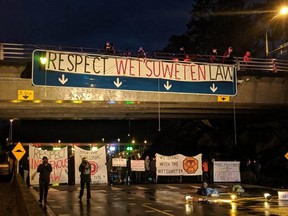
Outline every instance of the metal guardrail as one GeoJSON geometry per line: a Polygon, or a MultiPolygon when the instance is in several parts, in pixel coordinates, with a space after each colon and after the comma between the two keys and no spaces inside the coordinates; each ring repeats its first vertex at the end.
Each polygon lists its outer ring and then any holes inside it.
{"type": "MultiPolygon", "coordinates": [[[[53,46],[26,44],[4,43],[0,43],[0,61],[7,61],[28,62],[32,61],[32,53],[35,49],[54,50],[76,52],[90,53],[99,54],[107,54],[104,49],[93,48],[75,47],[53,46]]],[[[269,58],[251,58],[251,62],[245,62],[242,57],[234,57],[235,61],[231,64],[235,64],[238,71],[257,71],[277,73],[280,72],[288,73],[288,61],[284,60],[269,58]]],[[[151,52],[146,52],[146,57],[151,58],[165,60],[189,61],[211,63],[211,55],[188,54],[174,53],[170,53],[158,52],[155,51],[151,52]]],[[[223,56],[217,56],[214,60],[213,64],[223,64],[223,56]]],[[[123,56],[124,50],[114,50],[113,55],[119,56],[123,56]]],[[[131,51],[131,57],[138,57],[138,51],[131,51]]]]}

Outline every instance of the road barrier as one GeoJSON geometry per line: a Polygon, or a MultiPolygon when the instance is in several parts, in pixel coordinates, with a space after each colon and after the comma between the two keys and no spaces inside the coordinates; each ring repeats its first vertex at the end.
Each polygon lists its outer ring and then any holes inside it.
{"type": "Polygon", "coordinates": [[[20,174],[14,174],[12,182],[13,186],[16,197],[16,204],[18,215],[25,216],[33,216],[37,215],[38,216],[42,216],[46,215],[39,205],[27,186],[22,177],[20,174]]]}
{"type": "MultiPolygon", "coordinates": [[[[5,43],[0,43],[0,63],[4,61],[8,62],[13,61],[32,62],[32,54],[34,50],[38,49],[47,50],[51,50],[66,51],[83,53],[100,54],[107,54],[104,49],[92,48],[77,47],[55,46],[39,45],[27,44],[5,43]]],[[[288,73],[288,61],[279,59],[267,58],[251,58],[251,61],[245,62],[242,57],[235,57],[232,64],[236,65],[237,71],[245,72],[257,71],[268,72],[272,74],[281,72],[288,73]]],[[[213,62],[211,62],[211,55],[188,54],[174,53],[168,53],[151,51],[146,53],[147,58],[152,58],[161,60],[178,61],[184,61],[203,62],[215,64],[223,64],[223,56],[216,56],[213,58],[213,62]]],[[[123,56],[125,52],[124,50],[117,50],[111,55],[119,56],[123,56]]],[[[131,51],[131,57],[138,57],[138,51],[131,51]]]]}

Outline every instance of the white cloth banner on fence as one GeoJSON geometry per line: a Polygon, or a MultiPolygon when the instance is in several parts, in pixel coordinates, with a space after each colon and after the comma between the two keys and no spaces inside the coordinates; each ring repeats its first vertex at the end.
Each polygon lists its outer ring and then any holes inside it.
{"type": "Polygon", "coordinates": [[[33,185],[38,185],[39,183],[39,173],[37,173],[37,168],[42,162],[43,155],[48,157],[48,161],[51,165],[52,167],[52,171],[50,175],[50,184],[67,183],[68,183],[68,156],[67,147],[63,148],[60,150],[46,151],[48,150],[41,150],[37,148],[30,145],[29,146],[30,173],[30,184],[33,185]]]}
{"type": "Polygon", "coordinates": [[[106,158],[106,151],[105,146],[104,146],[100,148],[96,151],[91,151],[82,149],[76,146],[74,146],[75,151],[75,182],[76,184],[80,184],[80,176],[79,167],[82,161],[82,158],[85,157],[91,165],[91,179],[92,183],[108,183],[107,173],[106,158]]]}
{"type": "Polygon", "coordinates": [[[238,161],[215,161],[213,162],[214,174],[214,182],[239,182],[241,181],[240,174],[240,162],[238,161]]]}
{"type": "Polygon", "coordinates": [[[173,156],[167,156],[159,154],[156,154],[156,163],[157,175],[160,176],[191,176],[202,175],[202,154],[199,154],[195,156],[189,157],[185,156],[181,154],[171,155],[173,156]]]}

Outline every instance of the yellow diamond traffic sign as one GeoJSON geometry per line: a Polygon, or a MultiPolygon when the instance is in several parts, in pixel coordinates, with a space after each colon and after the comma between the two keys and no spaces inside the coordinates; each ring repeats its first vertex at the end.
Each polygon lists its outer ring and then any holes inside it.
{"type": "Polygon", "coordinates": [[[218,96],[217,101],[220,102],[230,102],[230,96],[218,96]]]}
{"type": "Polygon", "coordinates": [[[17,143],[17,144],[12,151],[12,152],[17,160],[20,161],[20,160],[24,155],[26,152],[25,150],[20,142],[17,143]]]}
{"type": "Polygon", "coordinates": [[[34,90],[18,90],[18,100],[34,100],[34,90]]]}
{"type": "Polygon", "coordinates": [[[288,151],[285,155],[286,159],[288,159],[288,151]]]}

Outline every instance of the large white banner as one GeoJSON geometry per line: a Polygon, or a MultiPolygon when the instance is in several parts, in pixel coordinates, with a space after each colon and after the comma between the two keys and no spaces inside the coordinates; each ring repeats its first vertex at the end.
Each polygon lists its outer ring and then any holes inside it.
{"type": "Polygon", "coordinates": [[[239,182],[241,181],[240,174],[240,162],[236,161],[215,161],[213,162],[214,172],[214,182],[239,182]]]}
{"type": "Polygon", "coordinates": [[[48,157],[48,161],[51,165],[52,167],[52,171],[50,175],[50,184],[68,183],[68,158],[67,147],[63,148],[60,150],[49,151],[45,150],[41,150],[37,148],[30,145],[29,144],[29,149],[30,171],[30,184],[33,185],[38,185],[39,183],[39,173],[37,173],[37,168],[42,162],[43,155],[48,157]]]}
{"type": "Polygon", "coordinates": [[[47,64],[45,65],[45,69],[51,71],[61,71],[61,73],[86,74],[97,76],[109,76],[141,78],[151,78],[189,82],[211,82],[209,81],[218,82],[218,81],[225,82],[233,82],[233,72],[234,70],[233,65],[218,65],[189,62],[184,63],[173,61],[161,61],[153,59],[131,58],[116,56],[110,56],[90,54],[76,53],[56,51],[46,51],[47,64]]]}
{"type": "Polygon", "coordinates": [[[156,154],[156,163],[157,175],[160,176],[191,176],[202,175],[202,154],[199,154],[195,156],[189,157],[180,154],[169,156],[162,155],[160,154],[156,154]]]}
{"type": "Polygon", "coordinates": [[[91,165],[91,179],[92,183],[108,183],[107,173],[106,158],[106,151],[105,146],[104,146],[100,148],[96,151],[90,151],[82,149],[76,146],[74,146],[75,151],[75,182],[76,184],[80,184],[80,176],[79,167],[82,161],[83,156],[84,157],[88,160],[91,165]]]}

